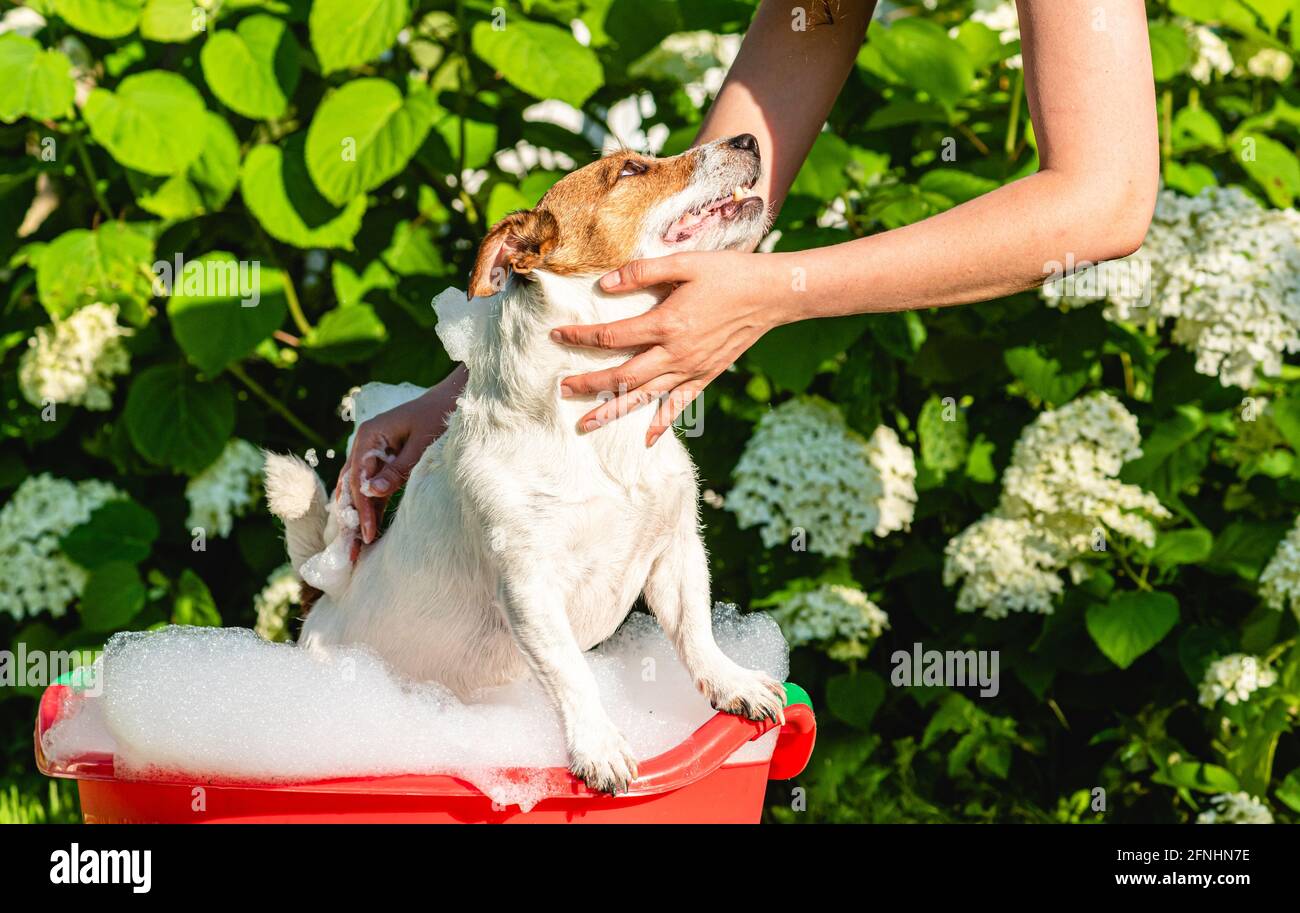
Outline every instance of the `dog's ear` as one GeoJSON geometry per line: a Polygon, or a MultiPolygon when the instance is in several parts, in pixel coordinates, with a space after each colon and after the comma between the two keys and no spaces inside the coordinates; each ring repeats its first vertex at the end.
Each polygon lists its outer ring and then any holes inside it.
{"type": "Polygon", "coordinates": [[[482,242],[470,277],[468,298],[492,296],[503,288],[511,272],[525,274],[543,265],[548,255],[558,242],[559,226],[554,216],[547,210],[526,210],[510,214],[495,225],[482,242]]]}

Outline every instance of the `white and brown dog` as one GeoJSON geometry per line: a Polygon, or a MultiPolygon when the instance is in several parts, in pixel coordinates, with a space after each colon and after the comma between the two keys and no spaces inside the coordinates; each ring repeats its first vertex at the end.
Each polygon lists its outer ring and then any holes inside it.
{"type": "MultiPolygon", "coordinates": [[[[712,635],[709,568],[698,525],[696,472],[684,446],[671,434],[650,449],[644,446],[651,408],[586,434],[576,425],[595,400],[560,398],[559,381],[566,376],[619,365],[629,354],[577,349],[554,343],[548,333],[558,325],[608,322],[644,313],[660,300],[650,292],[608,296],[596,285],[600,276],[632,260],[680,251],[753,248],[765,227],[766,204],[748,193],[761,175],[756,139],[743,135],[661,159],[622,152],[597,161],[558,181],[533,210],[514,213],[496,224],[483,242],[471,277],[470,296],[495,318],[467,360],[468,382],[445,433],[415,466],[391,526],[358,560],[344,586],[320,599],[306,620],[299,643],[315,650],[350,643],[368,644],[396,668],[417,679],[439,681],[461,695],[517,679],[531,670],[558,711],[573,772],[595,790],[623,792],[637,775],[636,761],[603,708],[583,652],[612,636],[642,593],[697,685],[715,708],[757,719],[783,717],[783,688],[765,674],[740,667],[721,652],[712,635]]],[[[289,554],[295,568],[325,547],[328,501],[322,484],[305,462],[270,456],[267,469],[268,503],[285,522],[289,554]]]]}

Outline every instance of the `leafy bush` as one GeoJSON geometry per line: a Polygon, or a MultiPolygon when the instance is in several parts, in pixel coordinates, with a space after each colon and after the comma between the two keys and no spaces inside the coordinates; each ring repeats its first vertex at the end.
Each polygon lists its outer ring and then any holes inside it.
{"type": "MultiPolygon", "coordinates": [[[[1283,358],[1300,346],[1300,255],[1295,238],[1300,101],[1290,77],[1300,39],[1300,9],[1286,0],[1171,0],[1150,4],[1166,192],[1147,248],[1116,268],[1079,274],[1047,291],[947,311],[822,320],[775,330],[705,394],[705,433],[689,440],[702,473],[717,597],[775,611],[795,645],[791,676],[816,695],[822,732],[810,771],[768,795],[773,820],[1156,821],[1300,815],[1300,753],[1293,736],[1300,693],[1300,650],[1288,601],[1300,589],[1299,542],[1284,539],[1300,508],[1300,372],[1283,358]],[[995,650],[1001,672],[996,697],[968,687],[900,687],[895,651],[995,650]]],[[[434,383],[451,368],[433,333],[432,296],[465,276],[477,239],[505,212],[532,205],[555,179],[609,138],[670,153],[686,147],[752,12],[751,0],[529,0],[517,5],[431,0],[40,0],[6,14],[0,41],[0,208],[3,279],[0,556],[0,641],[31,650],[97,648],[111,631],[175,623],[249,625],[281,637],[291,592],[277,531],[259,502],[257,446],[312,453],[332,480],[347,430],[336,407],[350,386],[370,380],[434,383]]],[[[867,44],[781,215],[772,243],[781,250],[827,244],[910,224],[1035,170],[1014,16],[993,0],[942,0],[910,8],[883,2],[867,44]]],[[[1,688],[8,818],[64,816],[28,794],[35,688],[1,688]]]]}

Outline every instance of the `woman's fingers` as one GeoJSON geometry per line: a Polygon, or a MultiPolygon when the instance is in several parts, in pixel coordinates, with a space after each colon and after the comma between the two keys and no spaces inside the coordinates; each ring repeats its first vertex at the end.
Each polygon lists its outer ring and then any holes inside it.
{"type": "Polygon", "coordinates": [[[614,397],[587,413],[579,422],[579,428],[585,432],[593,431],[607,423],[659,398],[665,390],[670,390],[681,378],[665,375],[653,379],[644,385],[614,397]]]}
{"type": "Polygon", "coordinates": [[[637,355],[617,367],[564,378],[561,382],[561,396],[570,397],[606,393],[623,394],[640,387],[664,373],[663,354],[652,350],[637,355]]]}
{"type": "Polygon", "coordinates": [[[669,429],[683,411],[699,394],[700,390],[683,384],[661,399],[658,408],[646,435],[646,446],[650,448],[669,429]]]}
{"type": "Polygon", "coordinates": [[[620,350],[638,348],[656,343],[660,340],[659,321],[651,316],[654,311],[638,316],[603,324],[581,325],[567,325],[553,329],[550,335],[553,341],[572,346],[620,350]]]}
{"type": "Polygon", "coordinates": [[[689,272],[692,261],[689,255],[677,254],[651,259],[634,261],[613,272],[604,275],[599,282],[601,289],[611,293],[632,291],[662,284],[686,281],[690,278],[689,272]]]}

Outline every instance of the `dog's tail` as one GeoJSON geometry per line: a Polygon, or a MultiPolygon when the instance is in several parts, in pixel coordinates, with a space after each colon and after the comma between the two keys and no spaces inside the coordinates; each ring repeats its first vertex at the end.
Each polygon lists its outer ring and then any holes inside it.
{"type": "Polygon", "coordinates": [[[265,455],[265,493],[270,510],[285,523],[286,545],[291,565],[301,574],[302,563],[325,548],[324,534],[328,517],[327,511],[328,497],[324,487],[314,470],[305,462],[297,457],[275,454],[268,451],[265,455]]]}

